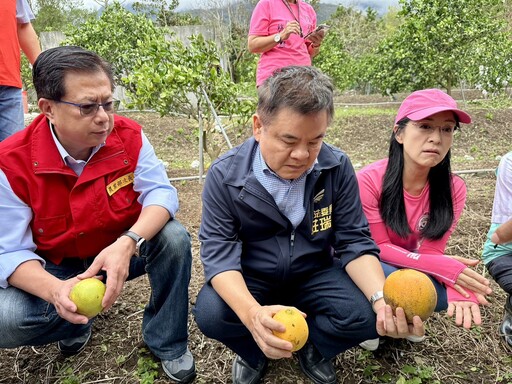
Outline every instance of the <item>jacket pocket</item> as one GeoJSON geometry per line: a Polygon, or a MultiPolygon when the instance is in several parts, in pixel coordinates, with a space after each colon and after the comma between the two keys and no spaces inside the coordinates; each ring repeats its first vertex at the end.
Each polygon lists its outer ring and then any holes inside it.
{"type": "Polygon", "coordinates": [[[53,217],[45,218],[38,218],[34,220],[34,224],[33,228],[34,236],[38,237],[42,237],[55,236],[61,234],[65,232],[67,228],[65,215],[61,215],[53,217]]]}

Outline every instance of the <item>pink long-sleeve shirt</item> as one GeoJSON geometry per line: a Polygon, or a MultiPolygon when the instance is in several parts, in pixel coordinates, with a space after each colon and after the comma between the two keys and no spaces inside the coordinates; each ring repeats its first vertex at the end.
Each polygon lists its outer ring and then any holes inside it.
{"type": "Polygon", "coordinates": [[[357,172],[357,176],[363,208],[369,223],[372,236],[380,248],[382,261],[400,268],[410,268],[421,271],[433,277],[447,286],[448,301],[471,301],[478,303],[476,296],[469,291],[471,298],[466,298],[453,289],[454,284],[462,271],[466,268],[464,264],[444,254],[447,242],[453,232],[462,213],[466,198],[466,187],[464,181],[459,177],[453,174],[452,181],[452,192],[454,212],[454,220],[449,230],[439,240],[430,240],[422,237],[420,231],[428,221],[430,205],[429,200],[430,189],[428,182],[419,196],[412,196],[404,190],[404,200],[407,217],[407,221],[412,232],[406,238],[402,238],[385,225],[379,210],[379,202],[382,191],[382,184],[388,160],[382,159],[369,165],[357,172]]]}

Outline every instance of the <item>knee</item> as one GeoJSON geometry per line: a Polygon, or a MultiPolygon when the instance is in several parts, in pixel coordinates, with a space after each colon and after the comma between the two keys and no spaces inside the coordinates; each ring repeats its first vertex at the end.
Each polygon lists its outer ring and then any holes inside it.
{"type": "Polygon", "coordinates": [[[191,239],[190,235],[183,225],[174,219],[168,222],[155,237],[148,241],[146,252],[150,255],[153,254],[163,254],[167,260],[172,260],[172,264],[179,263],[191,263],[191,239]]]}
{"type": "Polygon", "coordinates": [[[218,340],[222,338],[222,334],[225,333],[225,329],[228,322],[227,315],[231,310],[225,303],[216,293],[211,286],[205,285],[200,291],[197,297],[195,306],[193,309],[194,318],[197,325],[201,332],[207,337],[218,340]]]}
{"type": "Polygon", "coordinates": [[[159,235],[163,237],[168,245],[173,248],[187,251],[191,249],[191,239],[190,235],[183,225],[178,221],[174,219],[169,221],[161,230],[159,235]]]}

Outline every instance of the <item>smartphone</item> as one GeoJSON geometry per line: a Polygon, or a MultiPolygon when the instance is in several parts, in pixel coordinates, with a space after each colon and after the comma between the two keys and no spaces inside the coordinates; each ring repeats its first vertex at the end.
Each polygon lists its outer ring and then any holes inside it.
{"type": "Polygon", "coordinates": [[[304,37],[305,39],[309,37],[312,34],[322,30],[327,30],[331,27],[329,25],[325,24],[319,24],[316,29],[313,31],[309,33],[305,36],[304,37]]]}

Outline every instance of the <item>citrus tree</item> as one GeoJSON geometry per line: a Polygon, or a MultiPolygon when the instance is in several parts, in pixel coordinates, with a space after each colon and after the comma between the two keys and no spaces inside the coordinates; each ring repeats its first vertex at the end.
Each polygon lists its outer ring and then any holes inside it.
{"type": "Polygon", "coordinates": [[[254,101],[245,99],[239,99],[237,88],[221,65],[222,54],[214,42],[205,40],[201,35],[191,37],[188,47],[178,39],[174,39],[168,28],[157,25],[150,19],[141,14],[134,14],[126,10],[117,2],[107,6],[100,18],[90,18],[79,28],[70,29],[67,34],[69,38],[62,43],[78,45],[96,52],[112,64],[117,84],[125,87],[130,99],[125,105],[142,109],[153,109],[162,115],[181,114],[191,116],[197,120],[202,133],[200,138],[206,151],[212,160],[217,157],[224,146],[214,139],[220,122],[216,115],[221,114],[232,118],[232,123],[241,127],[247,122],[254,108],[254,101]]]}
{"type": "Polygon", "coordinates": [[[331,26],[324,39],[323,46],[319,55],[314,58],[314,65],[331,76],[336,85],[340,89],[361,89],[365,87],[365,79],[361,74],[361,70],[364,66],[365,57],[375,48],[384,35],[385,25],[373,9],[369,8],[364,12],[357,10],[352,7],[339,6],[336,11],[326,23],[331,26]]]}
{"type": "Polygon", "coordinates": [[[215,159],[223,148],[223,144],[213,139],[221,123],[217,115],[223,115],[229,123],[239,127],[244,127],[255,109],[255,104],[253,100],[240,97],[237,85],[233,83],[228,73],[221,68],[222,55],[214,42],[205,40],[202,35],[190,36],[190,44],[186,46],[181,40],[173,40],[169,47],[162,51],[163,47],[158,45],[150,46],[152,60],[145,60],[139,58],[133,71],[124,79],[125,83],[136,84],[132,93],[134,105],[140,108],[150,106],[162,115],[168,115],[176,113],[184,113],[194,118],[198,123],[202,134],[203,148],[208,154],[211,160],[215,159]]]}
{"type": "Polygon", "coordinates": [[[382,41],[374,52],[372,65],[369,66],[366,75],[382,92],[386,90],[393,92],[431,87],[445,88],[448,93],[463,80],[485,87],[490,91],[497,91],[510,81],[511,45],[511,37],[504,14],[504,2],[500,0],[460,0],[456,1],[434,0],[400,0],[401,8],[399,16],[403,20],[395,33],[382,41]]]}

